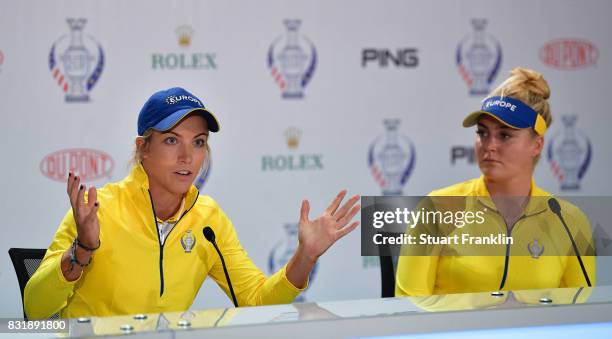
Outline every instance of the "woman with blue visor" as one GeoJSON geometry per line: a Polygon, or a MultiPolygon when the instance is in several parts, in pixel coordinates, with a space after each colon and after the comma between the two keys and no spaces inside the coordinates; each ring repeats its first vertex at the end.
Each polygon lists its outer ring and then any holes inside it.
{"type": "Polygon", "coordinates": [[[352,220],[359,210],[357,194],[344,202],[346,191],[341,191],[318,218],[309,218],[310,205],[307,199],[301,202],[297,249],[287,264],[268,278],[258,269],[241,245],[232,222],[213,198],[201,194],[193,183],[201,169],[205,167],[210,153],[209,136],[221,130],[218,120],[195,95],[182,88],[176,87],[154,93],[143,106],[138,117],[134,164],[129,175],[119,182],[110,183],[99,189],[83,186],[80,176],[71,173],[67,179],[67,191],[71,207],[62,221],[40,266],[27,284],[24,294],[25,311],[29,319],[47,318],[56,313],[63,318],[185,311],[190,308],[204,280],[210,276],[232,300],[236,307],[289,303],[307,287],[309,275],[319,257],[338,240],[356,228],[359,222],[352,220]]]}
{"type": "MultiPolygon", "coordinates": [[[[550,90],[546,81],[540,73],[524,68],[515,68],[509,77],[484,100],[481,109],[468,115],[463,122],[464,127],[476,126],[475,153],[481,177],[430,192],[429,199],[442,201],[441,197],[464,197],[466,209],[483,211],[485,224],[453,229],[447,233],[461,234],[471,230],[476,233],[494,232],[512,238],[512,242],[498,247],[479,256],[478,245],[435,246],[431,252],[412,255],[405,251],[398,261],[395,292],[397,296],[424,296],[456,293],[594,286],[596,280],[590,223],[582,211],[574,205],[553,196],[536,185],[533,177],[536,166],[544,148],[545,134],[552,121],[549,103],[550,90]]],[[[413,231],[423,226],[417,225],[413,231]]]]}

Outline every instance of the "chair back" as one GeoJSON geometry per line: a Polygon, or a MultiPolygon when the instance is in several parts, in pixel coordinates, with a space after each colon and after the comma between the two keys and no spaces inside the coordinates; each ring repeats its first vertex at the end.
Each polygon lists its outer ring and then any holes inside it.
{"type": "MultiPolygon", "coordinates": [[[[24,303],[24,290],[28,281],[34,274],[40,265],[47,250],[45,249],[10,248],[8,252],[15,270],[19,284],[21,295],[23,312],[25,320],[26,318],[24,303]]],[[[50,318],[51,319],[60,318],[57,314],[50,318]]]]}
{"type": "MultiPolygon", "coordinates": [[[[395,296],[395,278],[396,272],[399,253],[394,253],[393,248],[397,248],[397,246],[391,246],[387,244],[382,245],[378,245],[380,265],[381,281],[381,297],[386,298],[395,296]]],[[[389,236],[398,235],[390,232],[380,232],[385,237],[389,236]]]]}

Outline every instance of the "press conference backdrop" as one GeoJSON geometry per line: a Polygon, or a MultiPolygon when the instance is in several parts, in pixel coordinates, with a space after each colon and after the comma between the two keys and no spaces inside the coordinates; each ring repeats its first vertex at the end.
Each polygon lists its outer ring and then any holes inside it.
{"type": "MultiPolygon", "coordinates": [[[[465,113],[478,108],[486,92],[501,82],[515,65],[541,70],[552,88],[551,105],[555,120],[546,137],[546,149],[534,175],[538,184],[551,192],[564,195],[609,195],[612,158],[609,145],[610,105],[612,3],[608,1],[450,1],[62,1],[1,1],[0,8],[0,110],[2,118],[0,178],[3,194],[0,210],[4,226],[0,240],[0,317],[21,315],[17,281],[6,252],[11,247],[47,248],[60,221],[69,206],[64,181],[70,168],[97,187],[125,177],[133,148],[138,111],[150,94],[160,89],[181,85],[196,94],[221,119],[221,132],[211,136],[212,166],[207,176],[199,179],[200,192],[213,196],[232,219],[242,243],[258,266],[268,274],[282,266],[294,249],[301,198],[310,198],[314,217],[341,188],[364,195],[398,194],[417,195],[480,175],[471,152],[475,131],[460,127],[465,113]]],[[[360,257],[359,232],[354,232],[327,252],[319,262],[304,299],[313,301],[377,297],[380,288],[377,258],[360,257]]],[[[197,308],[227,306],[230,300],[208,279],[192,307],[197,308]]],[[[610,283],[610,261],[599,259],[599,283],[610,283]]]]}

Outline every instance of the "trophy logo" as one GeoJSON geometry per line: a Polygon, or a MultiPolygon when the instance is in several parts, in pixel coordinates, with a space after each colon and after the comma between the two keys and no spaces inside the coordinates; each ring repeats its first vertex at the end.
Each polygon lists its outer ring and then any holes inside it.
{"type": "Polygon", "coordinates": [[[304,97],[304,90],[310,81],[314,73],[317,62],[317,53],[314,44],[306,37],[298,33],[299,28],[301,24],[301,20],[284,20],[284,24],[287,30],[285,34],[280,36],[273,41],[268,51],[267,60],[268,66],[275,81],[282,91],[282,98],[291,99],[299,99],[304,97]]]}
{"type": "Polygon", "coordinates": [[[371,170],[372,175],[382,189],[383,195],[392,195],[397,196],[402,195],[402,190],[414,168],[416,160],[416,153],[414,145],[409,139],[398,132],[398,127],[400,123],[400,119],[389,119],[384,121],[385,129],[385,133],[376,138],[369,148],[368,157],[368,164],[371,170]]]}
{"type": "MultiPolygon", "coordinates": [[[[284,223],[285,234],[285,238],[274,245],[270,252],[268,260],[268,273],[273,274],[287,264],[297,249],[298,243],[298,223],[284,223]]],[[[318,263],[316,263],[309,276],[308,288],[311,286],[316,274],[318,263]]],[[[305,291],[294,300],[297,302],[305,302],[305,291]]]]}
{"type": "Polygon", "coordinates": [[[83,32],[87,20],[83,18],[68,18],[67,21],[70,31],[70,35],[63,35],[53,43],[49,55],[49,68],[54,79],[65,94],[65,102],[89,102],[89,93],[94,87],[98,81],[104,68],[105,62],[105,57],[102,47],[94,38],[89,35],[84,35],[83,32]]]}
{"type": "Polygon", "coordinates": [[[196,239],[191,230],[187,230],[185,234],[181,237],[180,241],[182,246],[184,249],[185,253],[191,253],[192,250],[195,245],[196,241],[196,239]]]}
{"type": "Polygon", "coordinates": [[[456,62],[462,77],[468,86],[470,95],[488,95],[489,89],[500,69],[502,60],[502,53],[501,44],[491,35],[485,31],[487,23],[487,19],[472,19],[473,32],[469,34],[459,43],[456,53],[456,62]]]}
{"type": "Polygon", "coordinates": [[[532,242],[528,243],[527,247],[529,252],[530,253],[532,258],[537,259],[543,254],[544,250],[544,246],[540,246],[539,241],[538,239],[534,239],[532,242]]]}
{"type": "Polygon", "coordinates": [[[580,182],[588,170],[592,157],[592,146],[590,141],[587,136],[575,127],[577,119],[577,115],[567,115],[562,117],[562,121],[564,126],[563,130],[552,137],[547,149],[547,157],[554,175],[560,183],[561,190],[576,190],[580,189],[580,182]]]}
{"type": "Polygon", "coordinates": [[[185,48],[189,47],[191,44],[192,37],[194,30],[189,26],[185,25],[181,25],[174,31],[177,35],[178,41],[179,46],[185,48]]]}

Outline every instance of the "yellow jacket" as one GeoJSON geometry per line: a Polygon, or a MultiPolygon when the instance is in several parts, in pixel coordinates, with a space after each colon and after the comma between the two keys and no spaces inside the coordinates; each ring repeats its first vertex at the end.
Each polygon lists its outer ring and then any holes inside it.
{"type": "MultiPolygon", "coordinates": [[[[396,275],[396,296],[419,296],[504,290],[517,290],[588,286],[577,259],[574,255],[568,235],[558,218],[548,207],[546,198],[536,199],[532,198],[526,206],[522,215],[509,232],[504,220],[498,213],[486,187],[483,176],[442,189],[431,192],[430,197],[445,196],[475,197],[466,201],[466,210],[472,210],[477,206],[467,206],[471,200],[484,209],[486,223],[478,227],[455,228],[453,232],[459,234],[467,232],[509,234],[514,240],[514,244],[499,246],[498,251],[486,256],[473,255],[474,247],[468,248],[459,246],[450,249],[452,255],[436,255],[444,252],[449,253],[449,248],[442,245],[430,256],[404,255],[399,257],[396,275]],[[535,258],[530,255],[526,248],[536,238],[548,254],[535,258]],[[470,255],[459,255],[463,252],[472,251],[470,255]]],[[[581,210],[568,202],[559,199],[565,220],[573,235],[580,234],[582,238],[576,239],[580,254],[589,253],[581,256],[592,285],[595,286],[595,258],[588,248],[592,248],[592,237],[589,221],[581,210]]],[[[531,196],[552,196],[532,183],[531,196]]],[[[414,230],[418,229],[421,225],[417,225],[414,230]]]]}
{"type": "Polygon", "coordinates": [[[184,211],[162,246],[160,242],[148,189],[148,177],[141,165],[136,165],[127,178],[119,182],[108,184],[98,190],[100,235],[101,247],[94,252],[91,264],[85,268],[80,278],[72,282],[67,281],[61,271],[61,258],[76,236],[76,226],[71,209],[67,212],[54,237],[39,268],[28,282],[24,292],[24,303],[27,316],[31,319],[46,318],[60,311],[60,317],[101,316],[182,311],[189,309],[205,278],[210,275],[228,296],[229,290],[219,257],[213,246],[204,237],[202,231],[205,226],[209,226],[215,231],[217,243],[224,256],[238,303],[242,306],[289,303],[303,290],[292,285],[286,278],[286,266],[268,278],[256,267],[240,244],[231,221],[212,198],[200,195],[193,184],[185,198],[184,211]],[[186,243],[188,237],[195,238],[195,244],[189,253],[180,240],[186,243]]]}

